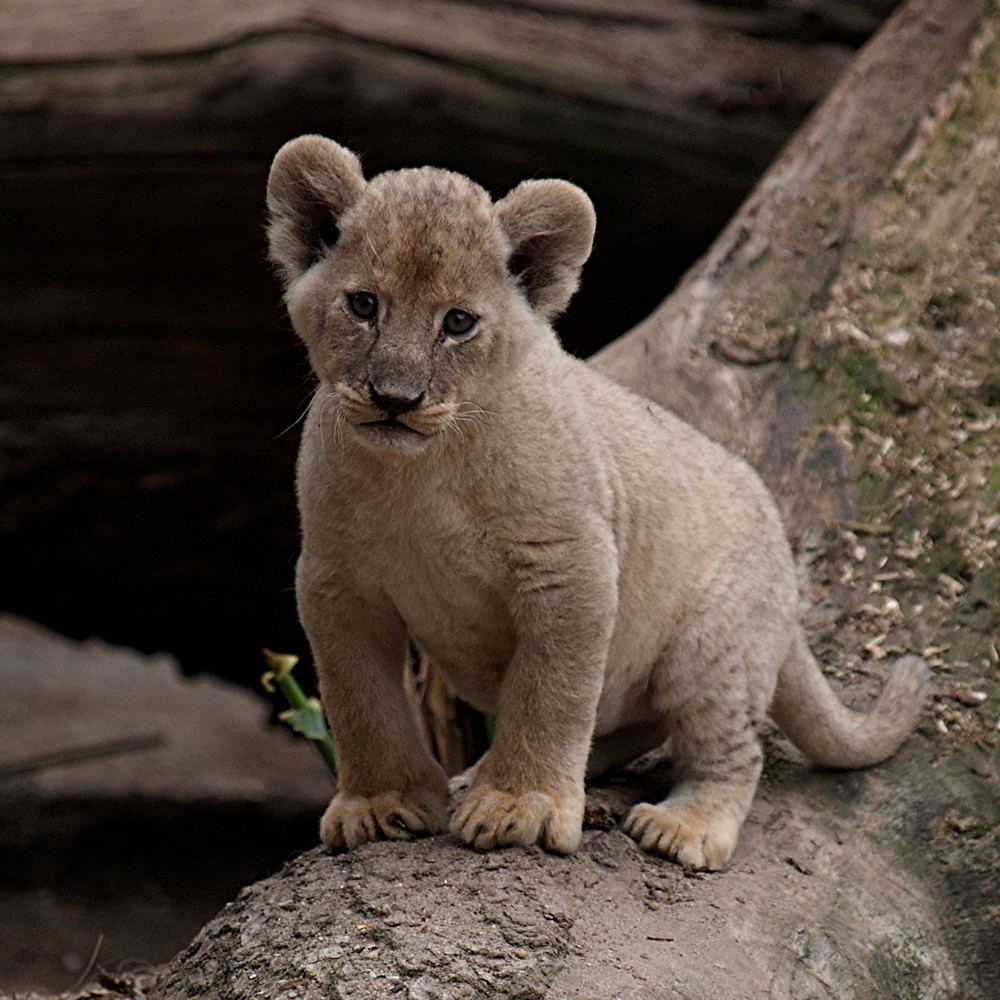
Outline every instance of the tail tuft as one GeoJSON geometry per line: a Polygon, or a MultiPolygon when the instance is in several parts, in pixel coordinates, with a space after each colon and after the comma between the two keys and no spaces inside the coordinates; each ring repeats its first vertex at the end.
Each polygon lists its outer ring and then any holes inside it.
{"type": "Polygon", "coordinates": [[[912,654],[898,658],[893,665],[884,688],[874,708],[874,714],[894,720],[904,732],[903,739],[914,729],[924,711],[929,694],[931,673],[927,664],[923,658],[912,654]]]}
{"type": "Polygon", "coordinates": [[[804,636],[800,636],[781,670],[771,712],[776,723],[807,756],[820,765],[838,768],[862,768],[881,762],[895,753],[912,731],[923,713],[929,690],[930,672],[924,660],[914,654],[902,657],[894,664],[884,689],[870,714],[852,711],[842,704],[827,682],[806,644],[804,636]]]}

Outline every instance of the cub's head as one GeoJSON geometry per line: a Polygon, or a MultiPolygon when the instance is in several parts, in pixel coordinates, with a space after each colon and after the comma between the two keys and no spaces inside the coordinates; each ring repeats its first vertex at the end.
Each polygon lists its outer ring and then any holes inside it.
{"type": "Polygon", "coordinates": [[[483,410],[513,374],[530,341],[547,335],[548,322],[569,303],[592,243],[595,221],[591,201],[581,189],[560,180],[526,181],[494,204],[486,191],[462,175],[429,167],[388,172],[366,181],[354,153],[320,136],[303,136],[282,146],[272,163],[267,192],[270,255],[284,279],[287,305],[295,330],[307,346],[313,367],[337,409],[338,422],[365,444],[416,452],[467,414],[483,410]]]}

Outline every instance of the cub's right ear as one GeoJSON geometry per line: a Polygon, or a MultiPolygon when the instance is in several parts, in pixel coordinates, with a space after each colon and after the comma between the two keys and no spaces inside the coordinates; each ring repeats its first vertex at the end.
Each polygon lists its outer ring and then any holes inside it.
{"type": "Polygon", "coordinates": [[[286,286],[307,270],[338,237],[338,219],[361,196],[366,184],[359,161],[354,153],[329,139],[316,135],[305,135],[288,142],[278,151],[271,166],[267,188],[269,257],[279,267],[286,286]]]}

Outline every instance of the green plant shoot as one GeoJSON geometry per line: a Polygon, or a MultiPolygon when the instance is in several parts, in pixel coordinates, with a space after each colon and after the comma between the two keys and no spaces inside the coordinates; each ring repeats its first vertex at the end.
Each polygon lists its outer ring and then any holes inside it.
{"type": "Polygon", "coordinates": [[[273,694],[276,685],[291,707],[280,713],[279,718],[294,730],[313,742],[333,777],[337,776],[336,758],[331,736],[326,724],[321,704],[316,697],[307,697],[291,673],[299,659],[296,655],[276,653],[266,648],[262,650],[265,661],[270,669],[261,676],[261,684],[269,694],[273,694]]]}

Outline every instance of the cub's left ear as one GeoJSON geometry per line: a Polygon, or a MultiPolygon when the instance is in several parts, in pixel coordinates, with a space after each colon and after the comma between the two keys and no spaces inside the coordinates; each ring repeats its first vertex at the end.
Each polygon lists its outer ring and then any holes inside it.
{"type": "Polygon", "coordinates": [[[496,204],[497,217],[513,248],[507,269],[518,279],[532,308],[548,321],[565,308],[577,287],[581,270],[590,254],[597,220],[592,204],[586,193],[571,183],[560,180],[534,180],[523,182],[496,204]]]}

